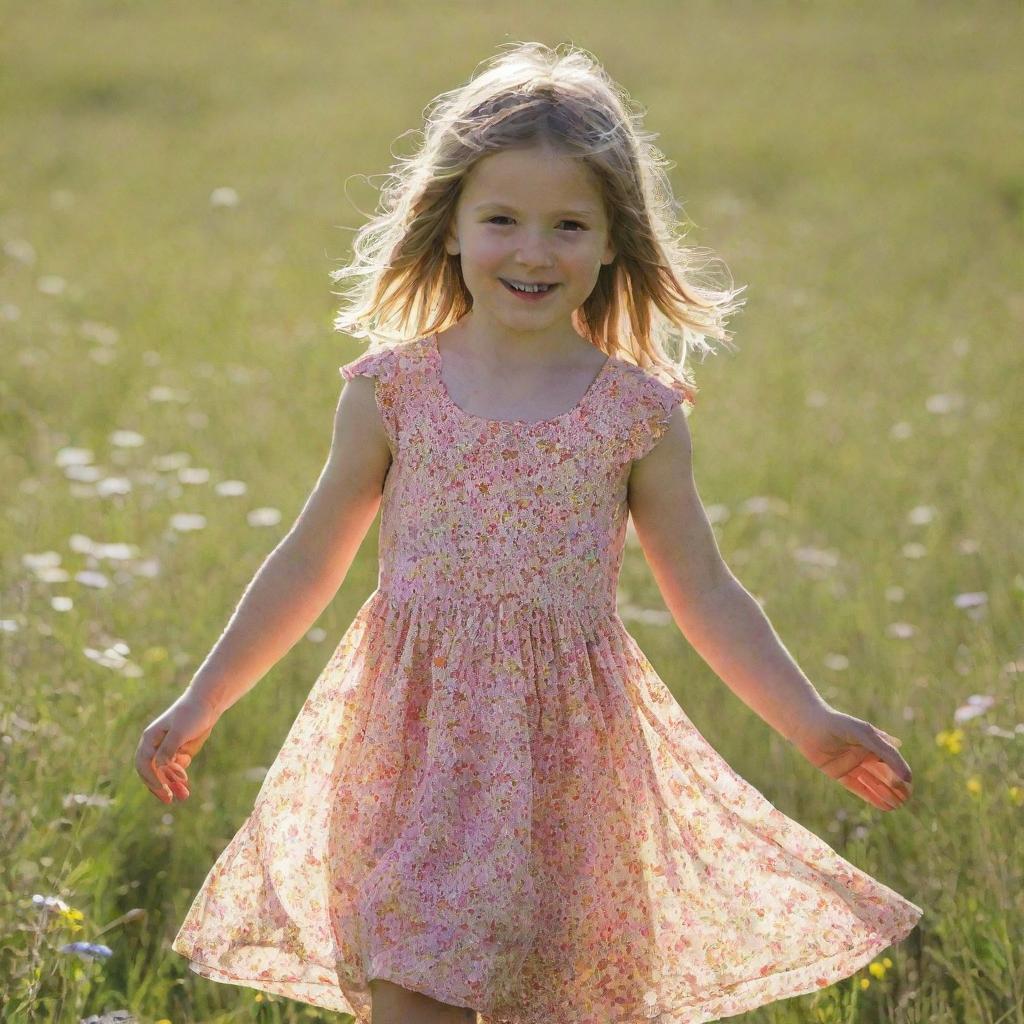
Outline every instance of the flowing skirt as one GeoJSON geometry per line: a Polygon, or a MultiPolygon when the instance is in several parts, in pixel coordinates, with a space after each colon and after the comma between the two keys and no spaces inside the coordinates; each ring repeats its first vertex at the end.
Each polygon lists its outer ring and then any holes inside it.
{"type": "Polygon", "coordinates": [[[923,910],[842,858],[821,838],[786,816],[732,769],[693,725],[615,613],[593,622],[539,608],[507,615],[489,608],[468,613],[425,603],[393,601],[379,588],[365,601],[306,698],[259,790],[252,812],[214,863],[171,945],[196,973],[214,981],[246,986],[370,1020],[369,979],[379,978],[479,1012],[483,1024],[593,1024],[655,1020],[661,1024],[698,1024],[827,986],[850,975],[913,929],[923,910]]]}

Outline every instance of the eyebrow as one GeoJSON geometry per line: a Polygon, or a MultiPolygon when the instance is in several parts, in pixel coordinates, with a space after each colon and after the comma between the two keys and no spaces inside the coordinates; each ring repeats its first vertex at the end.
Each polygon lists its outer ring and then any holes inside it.
{"type": "MultiPolygon", "coordinates": [[[[587,208],[577,210],[569,209],[565,209],[558,211],[553,211],[554,213],[587,218],[596,217],[596,211],[587,208]]],[[[496,202],[485,202],[476,205],[473,209],[473,212],[477,212],[483,209],[488,208],[506,210],[517,212],[513,206],[496,202]]]]}

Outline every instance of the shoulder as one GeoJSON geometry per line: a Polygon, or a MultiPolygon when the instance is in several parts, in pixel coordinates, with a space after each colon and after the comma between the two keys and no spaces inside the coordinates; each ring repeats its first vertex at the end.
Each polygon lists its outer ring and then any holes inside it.
{"type": "Polygon", "coordinates": [[[617,392],[624,411],[636,413],[645,420],[654,415],[668,416],[677,405],[683,405],[685,415],[689,415],[695,403],[695,389],[679,378],[659,368],[644,368],[626,360],[616,359],[616,380],[623,382],[617,392]]]}
{"type": "Polygon", "coordinates": [[[676,406],[682,406],[684,416],[689,416],[695,401],[694,389],[682,380],[659,368],[644,368],[626,360],[616,359],[611,385],[613,418],[619,425],[615,432],[621,439],[624,455],[629,462],[639,460],[651,451],[670,426],[676,406]]]}
{"type": "Polygon", "coordinates": [[[374,377],[383,382],[391,383],[405,373],[414,372],[423,366],[428,355],[426,339],[419,338],[410,341],[379,345],[372,348],[348,363],[341,366],[338,371],[346,381],[358,376],[374,377]]]}
{"type": "MultiPolygon", "coordinates": [[[[413,340],[375,346],[348,363],[341,366],[339,371],[346,382],[362,377],[372,379],[361,399],[369,403],[372,399],[379,413],[393,453],[401,448],[404,424],[414,419],[418,402],[417,395],[420,391],[413,382],[416,376],[425,370],[430,353],[427,342],[430,338],[418,338],[413,340]]],[[[362,385],[356,385],[355,389],[362,392],[362,385]]]]}

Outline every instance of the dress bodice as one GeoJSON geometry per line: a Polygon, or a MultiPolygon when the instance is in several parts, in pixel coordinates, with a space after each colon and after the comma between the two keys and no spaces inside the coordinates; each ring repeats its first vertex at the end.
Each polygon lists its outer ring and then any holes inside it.
{"type": "Polygon", "coordinates": [[[628,517],[627,486],[632,462],[647,453],[666,429],[674,406],[693,397],[681,384],[668,384],[629,362],[610,356],[578,404],[563,414],[540,421],[487,419],[464,411],[450,397],[441,374],[441,359],[434,334],[367,353],[340,369],[346,380],[360,373],[376,378],[375,394],[393,456],[382,499],[379,541],[379,588],[397,599],[482,609],[509,614],[539,606],[583,610],[593,617],[613,614],[628,517]]]}

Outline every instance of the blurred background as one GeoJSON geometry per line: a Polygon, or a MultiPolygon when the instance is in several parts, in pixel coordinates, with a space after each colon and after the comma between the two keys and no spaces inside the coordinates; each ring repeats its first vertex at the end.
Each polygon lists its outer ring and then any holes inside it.
{"type": "Polygon", "coordinates": [[[1024,764],[1021,372],[1024,368],[1024,155],[1021,6],[1013,3],[516,3],[151,3],[0,3],[0,292],[3,582],[0,591],[0,1009],[7,1019],[71,1022],[124,1010],[144,1021],[330,1021],[328,1011],[195,977],[168,945],[211,864],[241,824],[307,692],[377,577],[375,524],[338,596],[314,628],[221,722],[191,769],[192,798],[163,806],[144,788],[131,763],[141,730],[187,686],[259,565],[297,516],[326,459],[342,365],[363,349],[331,328],[340,286],[331,280],[396,153],[410,153],[426,102],[463,82],[505,41],[571,42],[593,52],[644,109],[688,219],[688,240],[721,256],[748,303],[731,322],[737,347],[693,365],[701,395],[691,421],[697,482],[728,564],[759,600],[794,657],[830,703],[901,737],[915,792],[899,812],[882,813],[815,771],[726,689],[673,626],[637,544],[631,542],[621,580],[620,613],[694,723],[740,774],[847,858],[926,909],[915,933],[847,981],[746,1015],[753,1021],[1024,1022],[1024,764]]]}

